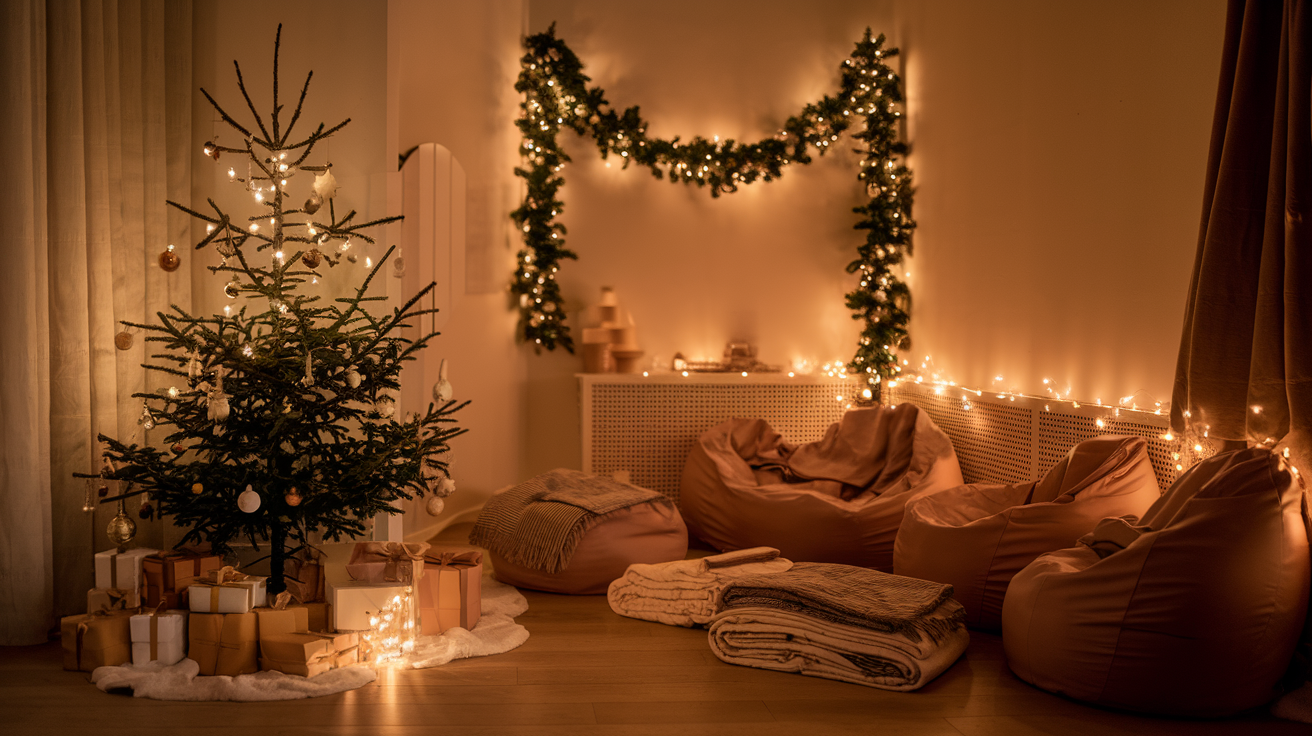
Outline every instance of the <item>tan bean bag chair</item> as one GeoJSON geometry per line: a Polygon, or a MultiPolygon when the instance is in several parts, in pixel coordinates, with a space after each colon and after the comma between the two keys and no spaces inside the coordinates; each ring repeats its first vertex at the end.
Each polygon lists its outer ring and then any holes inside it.
{"type": "Polygon", "coordinates": [[[1309,589],[1309,550],[1305,496],[1274,454],[1262,448],[1219,454],[1192,467],[1145,514],[1138,525],[1122,519],[1106,519],[1077,546],[1041,556],[1013,578],[1003,606],[1003,642],[1010,667],[1018,677],[1044,689],[1103,706],[1170,715],[1212,717],[1232,714],[1268,702],[1290,659],[1304,621],[1309,589]]]}
{"type": "Polygon", "coordinates": [[[909,502],[894,548],[894,573],[954,586],[953,597],[966,608],[968,627],[987,630],[1000,630],[1004,596],[1012,577],[1041,554],[1072,546],[1106,516],[1140,515],[1161,496],[1144,438],[1106,435],[1077,444],[1042,480],[1019,484],[969,484],[909,502]]]}
{"type": "Polygon", "coordinates": [[[962,484],[962,475],[950,441],[918,407],[906,402],[892,409],[883,406],[849,411],[818,441],[798,446],[787,443],[762,420],[729,419],[704,433],[691,449],[681,480],[680,506],[690,531],[721,551],[764,546],[777,548],[784,557],[797,561],[840,563],[892,571],[894,541],[907,501],[962,484]]]}
{"type": "Polygon", "coordinates": [[[489,552],[496,578],[502,582],[515,586],[550,592],[581,595],[605,594],[611,582],[621,577],[632,563],[657,564],[683,559],[687,554],[688,532],[674,503],[665,500],[661,503],[638,505],[612,512],[586,531],[564,568],[557,572],[547,572],[510,562],[496,552],[489,552]]]}

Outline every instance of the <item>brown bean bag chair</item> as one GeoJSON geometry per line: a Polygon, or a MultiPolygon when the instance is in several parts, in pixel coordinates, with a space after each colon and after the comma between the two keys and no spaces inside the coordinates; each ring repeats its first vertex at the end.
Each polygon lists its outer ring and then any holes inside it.
{"type": "Polygon", "coordinates": [[[1072,546],[1106,516],[1140,515],[1161,496],[1144,438],[1106,435],[1077,444],[1042,480],[1019,484],[968,484],[910,502],[896,539],[893,571],[898,575],[953,585],[953,597],[966,608],[968,627],[987,630],[1000,630],[1004,596],[1012,577],[1041,554],[1072,546]]]}
{"type": "Polygon", "coordinates": [[[950,440],[920,408],[906,402],[892,409],[882,406],[848,411],[820,440],[799,446],[787,443],[762,420],[729,419],[704,433],[691,449],[681,480],[680,507],[690,531],[720,551],[766,546],[778,549],[782,556],[797,561],[840,563],[892,571],[894,539],[907,501],[962,484],[962,476],[950,440]]]}
{"type": "Polygon", "coordinates": [[[688,532],[680,514],[670,501],[660,503],[636,505],[608,514],[586,531],[564,568],[557,572],[547,572],[511,562],[495,552],[489,552],[496,578],[500,581],[515,586],[550,592],[581,595],[605,594],[611,582],[623,576],[629,565],[637,563],[654,564],[684,559],[687,553],[688,532]]]}
{"type": "Polygon", "coordinates": [[[1217,455],[1192,467],[1144,515],[1138,525],[1123,519],[1106,519],[1077,546],[1041,556],[1013,578],[1003,606],[1003,642],[1010,667],[1018,677],[1044,689],[1103,706],[1170,715],[1212,717],[1232,714],[1267,702],[1291,658],[1307,608],[1310,568],[1306,504],[1302,491],[1270,450],[1254,448],[1217,455]]]}

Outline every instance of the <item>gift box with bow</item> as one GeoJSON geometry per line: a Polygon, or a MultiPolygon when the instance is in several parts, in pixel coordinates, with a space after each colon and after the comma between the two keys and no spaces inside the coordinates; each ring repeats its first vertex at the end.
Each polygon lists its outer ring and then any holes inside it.
{"type": "Polygon", "coordinates": [[[456,545],[432,547],[425,555],[423,572],[418,589],[418,605],[420,617],[420,632],[424,635],[440,634],[453,627],[472,629],[478,623],[481,613],[482,552],[478,548],[456,545]]]}
{"type": "Polygon", "coordinates": [[[131,661],[130,618],[136,610],[112,610],[65,617],[61,619],[61,642],[64,653],[64,670],[92,672],[96,667],[120,665],[131,661]]]}
{"type": "Polygon", "coordinates": [[[197,613],[245,613],[256,607],[263,606],[267,603],[266,578],[247,575],[236,571],[233,567],[225,566],[207,573],[206,578],[191,585],[188,589],[188,600],[190,611],[197,613]]]}
{"type": "Polygon", "coordinates": [[[384,583],[413,584],[422,574],[425,552],[430,546],[424,543],[378,542],[360,542],[355,545],[350,559],[346,565],[346,570],[351,579],[358,582],[380,584],[384,583]]]}
{"type": "Polygon", "coordinates": [[[186,593],[189,586],[201,580],[211,572],[224,566],[220,557],[200,548],[185,548],[177,551],[155,554],[144,558],[141,563],[144,580],[144,605],[153,608],[163,603],[165,608],[188,608],[186,593]]]}

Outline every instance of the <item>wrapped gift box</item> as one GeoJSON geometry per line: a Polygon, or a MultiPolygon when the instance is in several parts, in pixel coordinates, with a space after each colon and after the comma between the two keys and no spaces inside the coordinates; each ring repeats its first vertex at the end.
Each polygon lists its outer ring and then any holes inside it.
{"type": "Polygon", "coordinates": [[[413,584],[422,574],[425,550],[430,546],[424,543],[381,542],[360,542],[355,545],[350,560],[346,565],[346,571],[353,581],[378,584],[413,584]]]}
{"type": "Polygon", "coordinates": [[[190,551],[178,551],[152,555],[142,559],[142,572],[144,580],[144,606],[154,607],[163,603],[166,609],[188,608],[186,592],[190,586],[206,576],[212,571],[223,567],[221,558],[208,552],[190,551]]]}
{"type": "Polygon", "coordinates": [[[169,666],[185,658],[187,642],[186,627],[187,614],[180,612],[172,612],[162,613],[152,612],[130,616],[130,632],[132,644],[132,664],[139,665],[158,660],[169,666]]]}
{"type": "Polygon", "coordinates": [[[323,601],[324,593],[324,570],[322,564],[316,561],[306,561],[294,558],[287,561],[284,571],[284,580],[287,590],[295,600],[301,603],[311,603],[323,601]]]}
{"type": "Polygon", "coordinates": [[[142,562],[145,558],[158,552],[154,549],[139,548],[125,551],[121,553],[115,550],[109,550],[95,554],[95,588],[113,588],[139,591],[142,586],[142,562]]]}
{"type": "Polygon", "coordinates": [[[307,611],[308,619],[308,630],[312,632],[325,631],[330,630],[331,618],[330,612],[331,604],[324,602],[293,604],[297,607],[300,607],[307,611]]]}
{"type": "Polygon", "coordinates": [[[431,548],[426,555],[426,562],[418,589],[418,607],[420,619],[420,632],[423,636],[440,634],[453,627],[472,629],[478,623],[481,613],[482,552],[474,547],[450,545],[431,548]]]}
{"type": "Polygon", "coordinates": [[[189,614],[189,657],[199,663],[199,675],[223,675],[234,676],[258,671],[258,618],[254,612],[209,614],[193,613],[189,614]]]}
{"type": "Polygon", "coordinates": [[[325,657],[306,662],[273,660],[261,657],[260,662],[261,671],[278,671],[286,674],[299,675],[305,677],[313,677],[336,667],[334,657],[325,657]]]}
{"type": "Polygon", "coordinates": [[[361,582],[329,583],[328,594],[331,605],[331,624],[333,629],[339,631],[357,631],[368,630],[372,628],[369,622],[370,615],[379,611],[397,596],[404,596],[409,586],[396,584],[376,584],[361,582]]]}
{"type": "Polygon", "coordinates": [[[140,592],[136,590],[130,590],[110,588],[93,588],[88,591],[87,598],[87,613],[103,610],[120,610],[130,608],[136,608],[141,605],[140,592]]]}
{"type": "MultiPolygon", "coordinates": [[[[309,612],[304,606],[294,605],[287,605],[283,602],[284,607],[269,607],[254,609],[258,619],[261,640],[269,637],[293,633],[306,633],[309,629],[309,612]]],[[[287,594],[279,595],[280,599],[287,594]]]]}
{"type": "Polygon", "coordinates": [[[339,668],[353,665],[359,663],[359,647],[355,646],[343,651],[337,652],[334,662],[334,667],[339,668]]]}
{"type": "Polygon", "coordinates": [[[131,661],[130,619],[135,611],[118,610],[114,611],[101,611],[61,618],[61,642],[64,653],[64,670],[92,672],[96,667],[120,665],[131,661]]]}
{"type": "Polygon", "coordinates": [[[188,588],[188,604],[191,611],[198,613],[245,613],[256,607],[266,606],[267,601],[266,578],[246,575],[235,571],[230,566],[209,572],[206,580],[197,582],[188,588]]]}

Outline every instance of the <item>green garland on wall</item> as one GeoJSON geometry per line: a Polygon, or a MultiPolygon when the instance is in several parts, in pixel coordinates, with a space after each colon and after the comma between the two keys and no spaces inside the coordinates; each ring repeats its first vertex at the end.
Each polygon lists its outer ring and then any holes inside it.
{"type": "Polygon", "coordinates": [[[565,182],[561,172],[570,159],[557,140],[564,129],[593,138],[603,159],[612,155],[648,168],[655,177],[708,188],[713,198],[759,180],[770,181],[780,176],[787,165],[810,163],[812,154],[825,154],[851,128],[862,158],[858,178],[870,198],[868,204],[853,209],[860,217],[854,228],[866,231],[865,240],[846,269],[858,282],[846,296],[846,304],[865,325],[849,370],[867,375],[871,385],[899,371],[893,351],[906,342],[911,298],[907,286],[892,270],[911,251],[913,187],[904,159],[908,149],[898,136],[902,98],[899,76],[886,63],[899,52],[884,48],[884,35],[872,39],[869,28],[840,68],[840,89],[790,117],[776,136],[753,143],[695,137],[685,142],[648,137],[637,105],[619,113],[611,109],[602,89],[590,86],[578,57],[554,34],[554,24],[549,31],[527,37],[516,89],[525,95],[517,125],[523,135],[522,164],[514,172],[528,184],[522,205],[510,215],[525,237],[511,289],[519,298],[521,337],[538,348],[574,350],[556,277],[562,260],[578,258],[565,245],[566,228],[556,220],[565,209],[558,192],[565,182]]]}

